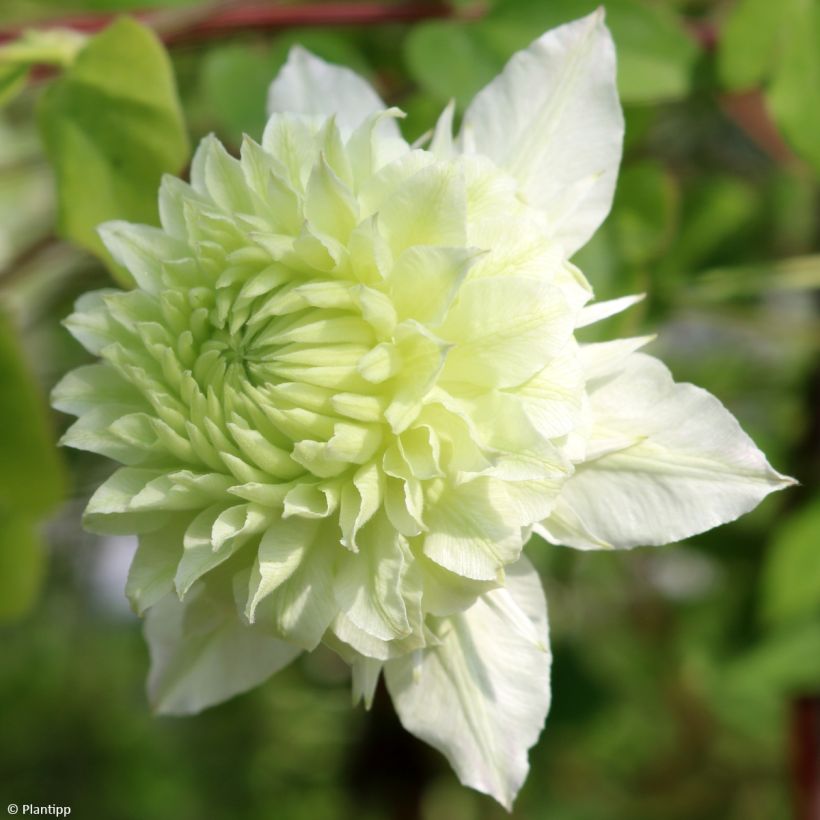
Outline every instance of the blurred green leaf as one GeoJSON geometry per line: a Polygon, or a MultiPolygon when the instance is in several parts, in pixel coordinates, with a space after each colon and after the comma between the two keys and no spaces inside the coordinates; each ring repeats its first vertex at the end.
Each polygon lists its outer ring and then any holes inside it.
{"type": "MultiPolygon", "coordinates": [[[[553,0],[547,4],[540,0],[507,0],[479,22],[432,22],[417,26],[407,39],[406,57],[409,70],[418,83],[426,90],[442,99],[454,97],[463,108],[481,87],[491,80],[510,56],[552,27],[569,22],[592,12],[601,3],[593,0],[553,0]]],[[[618,85],[624,103],[645,103],[679,99],[688,93],[695,64],[699,53],[697,45],[686,33],[674,13],[662,6],[639,0],[609,0],[604,4],[618,52],[618,85]]]]}
{"type": "Polygon", "coordinates": [[[71,67],[46,90],[40,103],[40,124],[46,147],[56,173],[60,232],[68,239],[105,259],[121,283],[129,283],[129,277],[113,263],[95,231],[103,221],[116,218],[153,224],[157,219],[157,190],[163,172],[178,173],[187,161],[189,148],[168,55],[153,33],[133,20],[121,19],[90,41],[71,67]]]}
{"type": "Polygon", "coordinates": [[[820,6],[808,0],[792,0],[785,10],[786,26],[784,33],[784,42],[772,83],[767,92],[767,98],[774,118],[791,146],[820,173],[820,107],[817,103],[817,90],[820,86],[820,6]]]}
{"type": "Polygon", "coordinates": [[[820,289],[820,254],[772,261],[754,265],[741,265],[732,267],[711,269],[699,274],[696,280],[687,286],[687,293],[681,296],[683,302],[724,302],[741,297],[776,291],[808,291],[820,289]]]}
{"type": "Polygon", "coordinates": [[[612,229],[621,254],[627,264],[644,265],[663,251],[671,239],[677,212],[677,191],[674,180],[658,162],[645,161],[625,168],[620,177],[611,219],[612,229]]]}
{"type": "Polygon", "coordinates": [[[62,468],[46,421],[42,398],[23,362],[22,353],[15,340],[9,322],[0,310],[0,621],[20,616],[29,608],[39,588],[42,573],[43,553],[35,527],[36,518],[48,512],[62,497],[64,488],[62,468]]]}
{"type": "Polygon", "coordinates": [[[265,105],[267,89],[273,77],[273,61],[269,49],[253,48],[245,44],[233,43],[210,50],[203,59],[201,71],[202,94],[207,101],[209,109],[217,118],[220,129],[231,142],[238,143],[245,133],[259,140],[266,120],[265,105]]]}
{"type": "Polygon", "coordinates": [[[762,605],[764,614],[769,621],[776,623],[786,622],[793,619],[820,613],[820,497],[816,497],[810,504],[786,520],[776,531],[768,553],[768,559],[763,576],[762,605]]]}
{"type": "Polygon", "coordinates": [[[552,27],[569,22],[592,12],[602,4],[606,11],[606,20],[615,41],[618,55],[618,84],[622,99],[625,103],[652,102],[679,98],[688,92],[693,68],[698,55],[698,46],[686,33],[675,13],[664,5],[640,0],[607,0],[603,3],[592,0],[556,0],[546,3],[535,0],[513,0],[503,4],[488,19],[488,26],[496,29],[496,42],[504,41],[510,51],[520,48],[552,27]],[[515,37],[516,25],[520,33],[515,37]]]}
{"type": "Polygon", "coordinates": [[[693,70],[699,55],[698,46],[685,31],[673,12],[661,4],[652,4],[630,0],[606,3],[608,19],[618,51],[618,84],[624,103],[650,103],[679,99],[687,95],[691,84],[693,70]]]}
{"type": "Polygon", "coordinates": [[[47,421],[42,397],[24,363],[22,352],[14,338],[10,323],[0,309],[0,418],[0,510],[13,510],[15,514],[40,515],[48,511],[61,499],[63,492],[63,479],[61,466],[47,421]]]}
{"type": "Polygon", "coordinates": [[[722,716],[733,725],[754,736],[769,736],[782,722],[784,711],[790,699],[807,691],[815,689],[820,678],[820,623],[816,621],[778,631],[733,662],[724,665],[719,683],[718,696],[715,704],[722,716]]]}
{"type": "Polygon", "coordinates": [[[497,74],[504,61],[485,44],[487,27],[481,23],[464,23],[449,21],[436,21],[416,26],[408,35],[405,46],[405,57],[410,73],[422,89],[444,102],[452,98],[464,109],[474,95],[497,74]]]}
{"type": "Polygon", "coordinates": [[[61,66],[69,66],[87,40],[85,35],[66,29],[56,29],[40,30],[32,29],[25,32],[17,39],[0,47],[0,107],[6,105],[20,93],[26,84],[31,67],[38,64],[61,66]]]}
{"type": "Polygon", "coordinates": [[[729,176],[714,175],[699,177],[699,186],[686,192],[682,221],[667,263],[678,273],[691,273],[710,264],[712,256],[745,233],[756,215],[760,204],[751,183],[729,176]]]}
{"type": "Polygon", "coordinates": [[[718,66],[721,83],[730,90],[748,89],[760,85],[773,68],[784,15],[784,4],[763,0],[740,0],[732,6],[728,17],[723,27],[719,44],[718,66]]]}
{"type": "Polygon", "coordinates": [[[31,518],[0,512],[0,622],[14,620],[27,613],[36,599],[42,582],[44,563],[44,549],[31,518]]]}
{"type": "Polygon", "coordinates": [[[22,66],[12,65],[10,66],[0,66],[0,107],[10,103],[25,86],[27,81],[29,70],[28,66],[22,66]]]}

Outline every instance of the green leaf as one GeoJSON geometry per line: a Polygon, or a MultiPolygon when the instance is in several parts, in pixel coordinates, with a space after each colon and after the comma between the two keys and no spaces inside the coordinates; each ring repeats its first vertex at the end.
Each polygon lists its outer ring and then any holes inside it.
{"type": "Polygon", "coordinates": [[[792,12],[788,13],[782,49],[771,85],[767,92],[767,100],[776,122],[794,150],[820,173],[820,109],[816,102],[817,89],[820,85],[820,9],[817,4],[803,0],[791,0],[792,12]]]}
{"type": "Polygon", "coordinates": [[[620,177],[611,219],[614,233],[623,258],[627,263],[637,265],[645,264],[662,252],[670,241],[677,213],[677,190],[673,179],[659,163],[646,161],[626,167],[620,177]]]}
{"type": "Polygon", "coordinates": [[[415,27],[408,36],[405,46],[405,58],[410,74],[423,89],[443,102],[454,98],[463,109],[476,93],[496,75],[503,65],[504,60],[488,47],[485,41],[486,26],[480,23],[467,24],[448,21],[435,21],[415,27]]]}
{"type": "Polygon", "coordinates": [[[698,47],[671,10],[664,8],[662,4],[651,4],[634,0],[621,0],[614,2],[606,3],[607,17],[618,51],[618,85],[624,103],[653,103],[684,98],[689,91],[695,64],[699,56],[698,47]]]}
{"type": "Polygon", "coordinates": [[[11,66],[0,66],[0,108],[13,100],[20,92],[24,88],[27,81],[29,70],[28,66],[9,65],[11,66]]]}
{"type": "Polygon", "coordinates": [[[18,617],[26,612],[33,602],[39,588],[42,574],[43,552],[36,530],[36,519],[53,508],[63,495],[63,473],[46,420],[44,406],[38,391],[23,362],[22,353],[13,336],[10,324],[4,313],[0,311],[0,455],[0,621],[18,617]]]}
{"type": "Polygon", "coordinates": [[[41,100],[40,123],[46,149],[56,172],[60,231],[64,237],[104,258],[120,281],[131,285],[130,276],[115,264],[100,241],[95,228],[101,223],[114,218],[146,223],[157,222],[157,190],[163,172],[178,173],[187,161],[189,148],[171,67],[166,53],[153,33],[131,19],[121,19],[90,41],[69,69],[47,89],[41,100]]]}
{"type": "Polygon", "coordinates": [[[37,533],[36,527],[32,520],[24,516],[0,513],[0,622],[14,620],[26,614],[36,599],[42,582],[44,563],[44,550],[37,533]]]}
{"type": "Polygon", "coordinates": [[[724,720],[754,736],[768,737],[782,725],[785,709],[790,698],[815,689],[820,676],[820,622],[811,622],[792,628],[780,630],[732,662],[723,665],[717,684],[715,705],[724,720]]]}
{"type": "Polygon", "coordinates": [[[817,538],[820,531],[820,495],[807,506],[787,519],[777,531],[769,549],[768,560],[764,571],[762,604],[765,616],[770,622],[785,622],[798,617],[820,614],[820,543],[817,538]]]}
{"type": "MultiPolygon", "coordinates": [[[[443,100],[455,98],[462,107],[495,75],[514,52],[523,48],[550,28],[569,22],[592,12],[601,3],[596,0],[511,0],[501,5],[480,22],[468,23],[435,21],[418,26],[410,33],[406,44],[405,57],[411,74],[421,87],[443,100]]],[[[688,93],[695,64],[699,54],[697,46],[671,10],[642,0],[611,0],[605,3],[607,25],[611,28],[618,52],[618,87],[624,103],[645,103],[679,99],[688,93]]]]}
{"type": "Polygon", "coordinates": [[[782,3],[775,3],[770,0],[739,0],[732,8],[722,30],[718,55],[718,66],[720,79],[724,86],[731,90],[747,89],[761,84],[771,71],[774,65],[780,33],[783,27],[784,7],[782,3]]]}
{"type": "Polygon", "coordinates": [[[247,44],[230,44],[210,50],[203,59],[201,73],[202,95],[209,109],[218,120],[217,125],[229,141],[238,144],[245,133],[259,140],[266,121],[265,108],[267,90],[275,73],[272,55],[266,50],[250,48],[247,44]]]}
{"type": "Polygon", "coordinates": [[[16,515],[38,516],[47,512],[63,497],[63,478],[61,466],[47,421],[43,402],[35,383],[25,366],[22,353],[14,337],[7,317],[0,310],[0,438],[0,510],[13,510],[16,515]]]}

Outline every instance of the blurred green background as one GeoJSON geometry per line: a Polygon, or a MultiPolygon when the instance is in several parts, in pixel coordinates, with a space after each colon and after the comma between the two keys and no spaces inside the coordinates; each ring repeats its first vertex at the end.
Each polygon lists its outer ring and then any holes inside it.
{"type": "MultiPolygon", "coordinates": [[[[459,787],[443,758],[402,732],[383,692],[370,713],[351,708],[347,670],[329,651],[309,656],[259,689],[191,719],[155,719],[142,693],[148,655],[121,591],[133,546],[128,538],[102,540],[80,531],[80,512],[90,492],[112,468],[99,457],[54,448],[67,419],[48,411],[44,397],[61,375],[87,358],[59,324],[79,293],[112,283],[96,257],[93,224],[106,216],[152,219],[158,175],[184,169],[190,144],[212,130],[234,149],[245,132],[260,137],[266,88],[293,42],[367,74],[389,102],[407,110],[406,137],[424,134],[450,97],[462,108],[512,54],[551,26],[585,14],[597,3],[575,0],[381,4],[374,17],[390,18],[399,7],[415,21],[222,32],[194,40],[178,36],[215,9],[167,0],[2,0],[0,31],[59,17],[155,8],[152,25],[171,41],[172,75],[156,43],[128,26],[95,53],[115,90],[113,114],[77,102],[88,89],[70,63],[71,43],[30,42],[0,62],[0,298],[0,811],[8,802],[69,805],[75,818],[140,819],[473,820],[506,816],[491,800],[459,787]],[[156,97],[152,136],[133,124],[142,92],[156,97]],[[66,139],[71,126],[88,137],[88,144],[66,139]],[[171,77],[176,77],[184,119],[176,107],[171,77]]],[[[770,498],[750,516],[681,545],[616,554],[584,554],[532,541],[529,554],[542,572],[549,600],[554,652],[554,705],[513,817],[559,820],[770,820],[794,817],[788,720],[797,697],[820,695],[820,220],[820,7],[812,0],[614,0],[603,3],[619,49],[619,82],[627,118],[625,159],[613,213],[577,260],[602,299],[647,290],[647,301],[584,338],[658,332],[650,351],[665,359],[678,379],[695,381],[720,397],[779,469],[798,478],[802,486],[770,498]]],[[[337,16],[357,3],[317,4],[337,16]]],[[[305,6],[288,6],[298,24],[305,6]]]]}

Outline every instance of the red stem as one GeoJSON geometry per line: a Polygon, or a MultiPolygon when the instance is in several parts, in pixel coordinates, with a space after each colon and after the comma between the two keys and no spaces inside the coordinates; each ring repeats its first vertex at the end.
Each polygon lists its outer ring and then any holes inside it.
{"type": "MultiPolygon", "coordinates": [[[[427,19],[453,16],[455,11],[443,0],[417,0],[390,4],[371,2],[309,3],[294,6],[263,4],[242,4],[218,5],[202,13],[192,9],[179,9],[178,26],[170,25],[168,15],[149,11],[138,11],[133,14],[143,22],[156,28],[165,42],[169,44],[214,38],[244,31],[264,31],[304,26],[361,26],[391,23],[407,23],[427,19]]],[[[45,28],[63,27],[86,33],[94,33],[106,27],[116,15],[104,14],[87,14],[35,22],[28,25],[0,29],[0,44],[16,39],[27,28],[34,26],[45,28]]],[[[467,16],[476,16],[481,10],[469,11],[467,16]]]]}

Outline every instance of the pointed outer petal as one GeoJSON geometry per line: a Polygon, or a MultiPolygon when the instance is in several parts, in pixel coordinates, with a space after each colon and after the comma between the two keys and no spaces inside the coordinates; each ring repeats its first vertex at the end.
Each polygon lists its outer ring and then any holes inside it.
{"type": "Polygon", "coordinates": [[[434,501],[426,498],[425,519],[429,531],[425,536],[423,550],[428,557],[445,568],[459,575],[476,580],[493,581],[498,579],[504,566],[519,558],[522,546],[521,530],[516,521],[510,522],[506,516],[507,510],[496,508],[507,500],[499,496],[498,486],[503,483],[489,479],[479,478],[454,487],[439,487],[440,497],[434,501]]]}
{"type": "Polygon", "coordinates": [[[145,461],[148,454],[145,448],[136,446],[132,443],[124,441],[113,429],[130,409],[111,405],[101,405],[87,411],[71,425],[59,441],[59,445],[100,454],[126,465],[137,465],[145,461]]]}
{"type": "Polygon", "coordinates": [[[500,75],[479,92],[465,113],[461,134],[462,147],[468,142],[475,152],[487,156],[516,178],[529,202],[546,213],[552,226],[551,235],[563,245],[568,257],[585,244],[610,210],[622,148],[624,123],[616,86],[615,50],[601,9],[586,17],[552,30],[512,57],[500,75]]]}
{"type": "Polygon", "coordinates": [[[559,526],[553,531],[549,517],[540,527],[548,539],[581,548],[596,548],[603,542],[618,548],[671,543],[732,520],[754,508],[769,493],[793,484],[793,480],[776,473],[733,417],[714,396],[690,384],[675,384],[667,368],[655,358],[634,353],[611,379],[590,386],[593,424],[640,438],[636,444],[578,465],[575,474],[567,481],[555,509],[559,526]],[[578,520],[583,529],[566,532],[578,520]]]}
{"type": "Polygon", "coordinates": [[[400,373],[397,379],[392,400],[384,412],[384,418],[389,423],[394,434],[400,434],[416,420],[422,408],[422,403],[434,386],[444,367],[451,346],[414,321],[409,320],[398,327],[395,335],[397,348],[401,363],[400,373]]]}
{"type": "MultiPolygon", "coordinates": [[[[532,480],[494,481],[496,506],[505,510],[508,519],[518,522],[522,528],[532,527],[553,510],[558,500],[566,479],[565,475],[551,478],[532,480]]],[[[528,536],[524,535],[522,540],[526,541],[528,536]]]]}
{"type": "Polygon", "coordinates": [[[171,593],[147,611],[144,632],[150,653],[151,665],[148,681],[148,695],[153,709],[160,714],[176,715],[193,714],[258,685],[292,661],[301,652],[300,648],[277,640],[260,628],[242,623],[228,594],[212,597],[210,589],[200,584],[181,602],[171,593]]]}
{"type": "Polygon", "coordinates": [[[431,143],[428,150],[439,159],[451,159],[454,153],[453,134],[453,121],[455,109],[455,100],[450,100],[442,112],[437,121],[433,134],[431,143]]]}
{"type": "Polygon", "coordinates": [[[366,710],[370,710],[383,666],[383,662],[363,656],[357,656],[351,665],[352,679],[352,701],[355,707],[362,699],[366,710]]]}
{"type": "Polygon", "coordinates": [[[515,393],[511,392],[490,390],[469,398],[448,398],[442,393],[441,398],[449,408],[460,415],[470,429],[475,442],[482,448],[491,464],[477,473],[512,481],[535,479],[558,478],[566,475],[573,469],[560,449],[541,434],[527,417],[524,406],[515,393]]]}
{"type": "Polygon", "coordinates": [[[309,651],[316,647],[338,611],[333,594],[333,576],[338,553],[342,552],[338,545],[338,536],[332,524],[317,519],[293,518],[281,519],[271,525],[261,540],[257,561],[251,571],[246,616],[249,621],[309,651]]]}
{"type": "Polygon", "coordinates": [[[376,463],[370,463],[359,468],[353,477],[352,483],[346,481],[341,489],[339,522],[342,535],[340,541],[342,545],[354,552],[359,550],[357,536],[360,529],[370,520],[380,507],[384,497],[383,476],[376,463]]]}
{"type": "Polygon", "coordinates": [[[385,641],[390,641],[405,638],[415,631],[421,631],[421,579],[406,541],[393,527],[385,514],[377,514],[359,533],[359,553],[346,552],[341,556],[334,584],[334,591],[336,602],[349,620],[360,629],[372,636],[385,641]]]}
{"type": "Polygon", "coordinates": [[[358,220],[358,210],[355,200],[346,186],[329,165],[324,152],[309,177],[304,203],[305,217],[312,226],[323,234],[327,234],[339,242],[346,243],[358,220]]]}
{"type": "Polygon", "coordinates": [[[83,526],[91,532],[103,534],[132,534],[150,532],[164,527],[170,518],[167,514],[152,511],[148,513],[131,511],[131,500],[152,481],[163,475],[163,471],[127,467],[116,470],[109,479],[99,487],[89,501],[83,515],[83,526]]]}
{"type": "Polygon", "coordinates": [[[435,387],[429,398],[430,403],[424,406],[416,425],[424,424],[429,425],[436,433],[440,447],[440,463],[445,474],[456,476],[457,482],[465,476],[472,476],[492,467],[491,463],[478,444],[475,430],[465,422],[456,409],[450,410],[447,406],[452,400],[445,391],[435,387]]]}
{"type": "Polygon", "coordinates": [[[453,343],[441,381],[449,380],[499,388],[510,387],[523,383],[541,370],[564,347],[571,337],[573,328],[573,317],[559,289],[536,279],[513,277],[494,277],[466,282],[461,288],[458,298],[438,332],[444,339],[453,343]]]}
{"type": "Polygon", "coordinates": [[[618,314],[640,302],[645,298],[645,294],[636,294],[602,302],[596,302],[585,307],[580,312],[576,324],[576,328],[585,327],[607,318],[618,314]]]}
{"type": "Polygon", "coordinates": [[[150,481],[130,499],[129,509],[133,511],[162,510],[189,510],[200,509],[222,499],[227,499],[228,489],[236,483],[231,477],[216,473],[199,473],[183,470],[168,474],[164,474],[150,481]]]}
{"type": "Polygon", "coordinates": [[[395,257],[407,248],[418,245],[464,246],[466,239],[466,190],[463,172],[456,164],[441,162],[426,167],[406,179],[379,207],[379,226],[395,257]]]}
{"type": "Polygon", "coordinates": [[[243,139],[241,150],[241,160],[243,172],[247,182],[259,197],[257,204],[262,206],[260,213],[275,232],[291,236],[298,233],[304,218],[300,199],[288,182],[288,172],[283,164],[246,135],[243,139]]]}
{"type": "Polygon", "coordinates": [[[206,204],[207,200],[190,185],[177,177],[168,174],[164,174],[161,181],[159,196],[159,208],[160,222],[164,231],[175,239],[188,240],[188,230],[185,218],[184,203],[189,200],[194,200],[201,204],[206,204]]]}
{"type": "Polygon", "coordinates": [[[484,253],[481,249],[417,246],[406,250],[398,259],[389,276],[388,287],[400,321],[411,318],[421,323],[433,327],[441,322],[451,305],[467,273],[478,257],[484,253]]]}
{"type": "Polygon", "coordinates": [[[582,367],[579,358],[577,345],[572,341],[542,370],[525,383],[512,390],[525,415],[539,434],[547,438],[556,438],[567,434],[577,426],[582,407],[584,383],[582,367]]]}
{"type": "Polygon", "coordinates": [[[370,115],[353,131],[344,149],[351,165],[355,190],[359,190],[382,166],[400,157],[409,150],[407,144],[400,136],[397,122],[395,132],[391,137],[386,135],[378,128],[382,121],[388,119],[395,121],[407,115],[400,109],[393,107],[370,115]]]}
{"type": "Polygon", "coordinates": [[[369,284],[373,284],[381,282],[386,278],[393,265],[392,255],[389,246],[379,232],[377,215],[372,215],[358,225],[352,232],[348,241],[348,247],[350,255],[351,274],[356,280],[369,284]]]}
{"type": "Polygon", "coordinates": [[[172,518],[168,525],[156,531],[139,536],[139,544],[130,567],[125,588],[125,593],[135,613],[139,616],[174,590],[174,577],[183,549],[183,535],[188,525],[190,516],[181,514],[172,518]]]}
{"type": "Polygon", "coordinates": [[[184,551],[174,580],[177,592],[181,599],[197,580],[229,558],[250,539],[262,533],[269,525],[275,514],[269,509],[253,504],[245,504],[227,507],[222,503],[210,507],[197,516],[185,532],[184,539],[184,551]]]}
{"type": "Polygon", "coordinates": [[[290,114],[274,113],[269,119],[263,132],[262,145],[265,151],[281,163],[286,175],[285,181],[296,193],[303,192],[310,173],[318,158],[321,148],[319,133],[325,120],[318,116],[299,116],[290,114]]]}
{"type": "Polygon", "coordinates": [[[294,462],[289,453],[273,444],[261,433],[257,430],[244,427],[229,422],[226,426],[234,440],[246,457],[250,459],[261,469],[273,477],[284,479],[291,479],[303,472],[302,467],[294,462]]]}
{"type": "Polygon", "coordinates": [[[110,221],[99,226],[98,232],[103,243],[114,259],[131,273],[140,289],[156,295],[162,289],[163,267],[164,262],[187,257],[192,253],[186,242],[168,235],[162,229],[120,221],[110,221]]]}
{"type": "MultiPolygon", "coordinates": [[[[370,115],[385,108],[384,104],[370,85],[352,70],[325,62],[299,46],[294,46],[291,50],[286,63],[272,83],[268,92],[267,109],[269,115],[279,112],[314,115],[325,117],[335,115],[342,135],[346,137],[370,115]]],[[[392,137],[400,137],[400,132],[394,120],[386,118],[377,125],[378,133],[392,137]]]]}
{"type": "Polygon", "coordinates": [[[462,783],[492,796],[509,810],[528,773],[527,751],[539,737],[550,703],[550,666],[546,606],[539,578],[530,564],[523,558],[509,569],[506,589],[488,592],[466,611],[439,622],[440,645],[388,662],[385,666],[386,683],[403,727],[444,753],[462,783]]]}
{"type": "Polygon", "coordinates": [[[62,323],[75,339],[89,352],[99,356],[103,349],[115,341],[115,334],[105,302],[106,297],[123,293],[115,289],[103,289],[86,293],[77,299],[73,313],[64,319],[62,323]]]}
{"type": "Polygon", "coordinates": [[[147,409],[147,405],[139,392],[129,383],[110,365],[104,362],[79,367],[67,373],[53,389],[51,395],[51,405],[62,412],[78,416],[103,404],[120,408],[123,415],[129,413],[147,409]]]}
{"type": "Polygon", "coordinates": [[[409,180],[422,170],[431,168],[436,165],[435,157],[427,151],[419,150],[409,150],[387,164],[362,185],[358,193],[358,198],[363,218],[377,214],[388,200],[405,186],[409,180]]]}
{"type": "Polygon", "coordinates": [[[414,555],[422,574],[423,584],[423,606],[425,613],[435,616],[448,616],[464,611],[474,604],[479,596],[499,586],[496,581],[478,581],[469,579],[445,569],[425,556],[421,550],[414,548],[414,555]]]}
{"type": "Polygon", "coordinates": [[[580,358],[585,379],[589,381],[606,376],[618,371],[630,355],[654,340],[657,335],[648,335],[646,336],[620,339],[599,343],[580,345],[580,358]]]}
{"type": "Polygon", "coordinates": [[[250,189],[248,185],[240,162],[229,154],[219,140],[212,134],[203,138],[204,162],[204,180],[208,193],[215,204],[230,215],[243,214],[253,214],[255,210],[250,189]]]}

